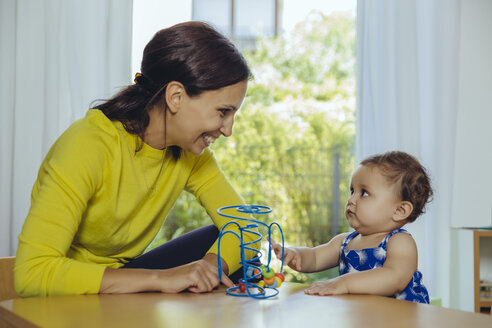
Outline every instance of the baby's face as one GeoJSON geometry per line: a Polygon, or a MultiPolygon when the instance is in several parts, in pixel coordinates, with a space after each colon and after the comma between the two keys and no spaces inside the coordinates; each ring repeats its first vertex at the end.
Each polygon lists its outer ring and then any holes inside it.
{"type": "Polygon", "coordinates": [[[397,208],[401,201],[399,194],[398,185],[389,181],[376,166],[359,166],[352,176],[350,188],[351,194],[346,205],[346,217],[350,226],[362,234],[370,234],[379,232],[390,231],[397,227],[397,223],[393,219],[397,208]]]}

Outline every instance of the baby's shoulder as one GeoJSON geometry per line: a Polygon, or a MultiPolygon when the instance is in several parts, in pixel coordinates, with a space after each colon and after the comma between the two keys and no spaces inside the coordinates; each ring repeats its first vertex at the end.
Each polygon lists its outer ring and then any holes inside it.
{"type": "Polygon", "coordinates": [[[341,246],[345,240],[352,232],[344,232],[346,233],[341,233],[337,235],[331,239],[330,243],[339,245],[341,246]]]}
{"type": "Polygon", "coordinates": [[[390,248],[395,249],[393,248],[412,249],[416,249],[416,243],[412,236],[408,232],[404,231],[401,232],[392,234],[389,238],[387,243],[388,249],[390,248]]]}

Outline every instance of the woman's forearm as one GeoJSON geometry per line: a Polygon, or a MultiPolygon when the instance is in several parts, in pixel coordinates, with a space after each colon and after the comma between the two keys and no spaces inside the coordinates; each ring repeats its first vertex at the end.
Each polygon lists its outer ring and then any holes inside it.
{"type": "Polygon", "coordinates": [[[222,270],[224,273],[220,282],[217,265],[217,254],[208,253],[203,259],[177,267],[168,269],[129,269],[124,268],[120,269],[106,268],[102,280],[99,291],[101,293],[130,293],[152,291],[157,291],[167,293],[177,293],[186,290],[194,292],[207,292],[212,290],[218,286],[221,282],[228,287],[235,286],[227,276],[229,270],[227,264],[222,259],[222,270]]]}
{"type": "Polygon", "coordinates": [[[106,268],[102,280],[99,292],[102,293],[130,293],[150,291],[159,291],[158,274],[157,270],[143,269],[120,269],[106,268]]]}

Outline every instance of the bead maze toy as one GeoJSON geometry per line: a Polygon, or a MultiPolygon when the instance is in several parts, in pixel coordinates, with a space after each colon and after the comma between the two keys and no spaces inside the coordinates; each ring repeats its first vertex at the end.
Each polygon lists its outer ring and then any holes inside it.
{"type": "Polygon", "coordinates": [[[235,205],[218,208],[217,212],[219,215],[237,220],[250,222],[243,227],[233,220],[223,226],[219,234],[218,241],[218,261],[219,281],[222,277],[222,264],[220,258],[220,248],[221,238],[228,233],[232,234],[238,238],[240,242],[241,260],[243,271],[243,278],[239,279],[238,286],[231,287],[226,290],[226,293],[233,296],[250,297],[257,299],[264,299],[274,297],[279,293],[278,289],[284,280],[284,275],[282,275],[284,254],[284,236],[281,228],[279,224],[274,222],[269,225],[263,222],[253,219],[240,217],[223,213],[225,210],[234,209],[239,213],[243,213],[255,215],[262,214],[267,214],[272,211],[271,207],[259,205],[235,205]],[[282,260],[280,272],[276,273],[270,266],[271,260],[271,239],[272,227],[278,227],[282,238],[282,260]],[[254,230],[261,225],[268,229],[268,262],[259,266],[252,264],[252,262],[258,263],[260,259],[263,255],[261,251],[251,247],[251,245],[262,242],[262,234],[254,230]],[[246,260],[245,253],[246,249],[259,253],[256,257],[246,260]],[[259,238],[249,242],[244,242],[244,233],[249,233],[259,238]],[[224,230],[230,225],[236,225],[239,230],[240,235],[233,231],[228,231],[224,230]]]}

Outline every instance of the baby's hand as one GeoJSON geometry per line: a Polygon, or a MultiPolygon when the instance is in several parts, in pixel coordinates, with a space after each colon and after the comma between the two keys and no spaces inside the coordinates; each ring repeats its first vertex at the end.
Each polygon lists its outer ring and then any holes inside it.
{"type": "Polygon", "coordinates": [[[306,289],[304,292],[309,295],[318,295],[322,296],[329,295],[348,294],[348,290],[342,278],[341,277],[337,277],[326,281],[316,282],[306,289]]]}
{"type": "MultiPolygon", "coordinates": [[[[297,248],[290,248],[284,247],[284,263],[293,269],[299,271],[301,271],[301,257],[299,253],[296,249],[297,248]]],[[[282,260],[282,245],[277,243],[272,239],[271,242],[272,249],[273,249],[278,259],[282,260]]]]}

